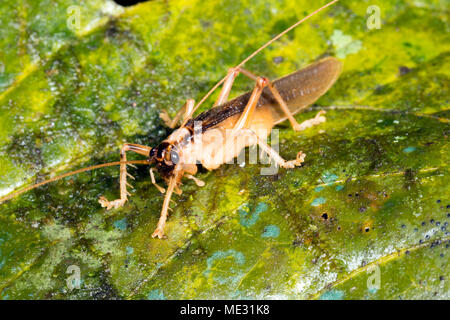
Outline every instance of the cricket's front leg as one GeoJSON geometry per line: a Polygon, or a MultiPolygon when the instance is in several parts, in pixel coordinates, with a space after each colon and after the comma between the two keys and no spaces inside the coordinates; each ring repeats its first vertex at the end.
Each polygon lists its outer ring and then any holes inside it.
{"type": "MultiPolygon", "coordinates": [[[[112,208],[118,208],[124,205],[127,200],[127,196],[131,195],[127,192],[127,185],[130,186],[127,182],[127,176],[133,179],[135,178],[129,174],[126,169],[126,164],[120,164],[120,198],[112,201],[107,200],[103,195],[99,199],[99,203],[108,210],[112,208]]],[[[120,161],[127,161],[126,156],[126,151],[131,151],[147,156],[149,155],[151,148],[146,146],[135,144],[127,144],[122,145],[120,156],[120,161]]]]}
{"type": "Polygon", "coordinates": [[[162,240],[165,236],[164,235],[164,229],[165,225],[168,215],[169,205],[171,197],[172,194],[177,183],[177,178],[175,175],[170,178],[167,190],[165,196],[163,206],[161,212],[160,218],[158,222],[157,227],[153,233],[152,236],[153,238],[157,237],[162,240]]]}
{"type": "Polygon", "coordinates": [[[171,118],[170,117],[166,110],[162,110],[162,111],[159,115],[162,120],[164,121],[167,126],[173,129],[176,127],[182,115],[183,115],[183,118],[181,122],[183,122],[187,119],[191,118],[192,116],[193,110],[195,103],[196,102],[192,99],[188,99],[184,105],[182,106],[173,119],[171,118]]]}
{"type": "Polygon", "coordinates": [[[154,178],[153,168],[150,168],[149,172],[150,174],[152,184],[162,193],[165,193],[165,189],[157,184],[156,181],[155,176],[154,178]]]}

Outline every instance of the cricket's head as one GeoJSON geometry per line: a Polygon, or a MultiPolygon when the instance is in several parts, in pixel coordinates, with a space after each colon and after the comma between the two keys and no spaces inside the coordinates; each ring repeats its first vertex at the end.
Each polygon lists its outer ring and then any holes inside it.
{"type": "Polygon", "coordinates": [[[150,163],[155,163],[156,168],[161,176],[164,178],[170,177],[176,165],[179,161],[179,156],[177,151],[175,147],[170,143],[166,141],[151,149],[149,156],[150,163]]]}

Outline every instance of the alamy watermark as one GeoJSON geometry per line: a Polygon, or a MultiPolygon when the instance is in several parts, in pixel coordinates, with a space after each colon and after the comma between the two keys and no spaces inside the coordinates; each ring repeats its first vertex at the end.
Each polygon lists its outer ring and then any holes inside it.
{"type": "Polygon", "coordinates": [[[69,290],[71,291],[74,289],[80,289],[81,283],[81,272],[80,268],[76,265],[71,265],[66,269],[66,274],[70,274],[70,276],[66,278],[66,283],[69,290]]]}
{"type": "Polygon", "coordinates": [[[381,274],[380,267],[376,264],[375,264],[368,267],[367,272],[369,275],[367,279],[367,289],[371,292],[375,292],[379,290],[381,286],[381,274]]]}
{"type": "Polygon", "coordinates": [[[73,31],[77,31],[80,30],[81,26],[81,9],[78,5],[73,5],[68,7],[66,12],[67,12],[68,17],[66,23],[68,28],[73,31]]]}
{"type": "Polygon", "coordinates": [[[370,30],[377,29],[381,29],[381,11],[379,6],[375,5],[371,5],[367,8],[366,12],[368,16],[369,15],[367,19],[367,29],[370,30]]]}

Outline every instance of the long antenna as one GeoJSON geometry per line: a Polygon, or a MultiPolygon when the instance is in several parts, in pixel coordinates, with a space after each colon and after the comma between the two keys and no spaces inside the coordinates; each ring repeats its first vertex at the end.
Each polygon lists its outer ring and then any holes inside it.
{"type": "MultiPolygon", "coordinates": [[[[334,0],[321,7],[305,17],[294,24],[276,36],[255,51],[235,67],[237,68],[242,67],[245,63],[251,59],[257,54],[271,44],[277,40],[285,34],[293,29],[308,19],[315,15],[321,11],[337,2],[339,0],[334,0]]],[[[196,111],[201,104],[225,81],[229,75],[227,75],[221,79],[197,104],[193,109],[192,114],[196,111]]],[[[185,119],[181,127],[185,125],[189,119],[185,119]]]]}
{"type": "Polygon", "coordinates": [[[36,184],[32,185],[20,190],[0,198],[0,203],[6,201],[26,192],[41,186],[55,181],[70,176],[80,173],[105,167],[118,165],[123,164],[149,164],[148,160],[133,160],[129,161],[119,161],[101,164],[87,167],[70,172],[63,174],[36,184]]]}

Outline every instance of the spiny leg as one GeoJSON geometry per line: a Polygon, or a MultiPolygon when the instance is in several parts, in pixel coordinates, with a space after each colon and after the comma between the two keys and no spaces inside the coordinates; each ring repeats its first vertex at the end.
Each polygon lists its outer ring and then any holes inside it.
{"type": "Polygon", "coordinates": [[[324,110],[320,110],[316,115],[315,117],[304,121],[297,126],[299,127],[295,130],[297,131],[301,131],[306,129],[315,125],[317,125],[326,121],[326,117],[324,116],[323,115],[327,112],[324,110]]]}
{"type": "MultiPolygon", "coordinates": [[[[326,118],[322,115],[326,112],[323,110],[319,111],[319,113],[313,118],[305,121],[300,124],[297,122],[283,98],[281,96],[279,92],[272,83],[273,82],[268,81],[267,85],[272,94],[283,112],[284,112],[290,122],[292,126],[295,131],[301,131],[313,126],[313,125],[317,125],[321,123],[326,121],[326,118]]],[[[258,77],[249,71],[241,68],[238,69],[238,71],[249,78],[257,81],[258,77]]]]}
{"type": "Polygon", "coordinates": [[[275,160],[280,167],[287,168],[292,168],[299,165],[303,162],[306,155],[300,151],[297,155],[297,158],[294,160],[287,161],[283,159],[280,155],[257,136],[252,130],[248,129],[249,123],[250,123],[255,109],[264,87],[268,85],[269,81],[265,78],[258,77],[256,83],[255,87],[244,110],[235,125],[232,132],[230,143],[234,143],[235,137],[241,133],[248,134],[256,138],[258,144],[271,158],[275,160]]]}
{"type": "MultiPolygon", "coordinates": [[[[300,124],[296,121],[283,98],[281,96],[279,92],[267,78],[259,77],[247,70],[242,68],[230,68],[228,72],[228,76],[222,88],[218,99],[214,105],[220,105],[226,102],[228,98],[233,84],[235,79],[240,72],[247,77],[257,82],[262,80],[263,78],[264,82],[263,87],[267,85],[284,113],[285,113],[295,131],[300,131],[323,122],[326,120],[324,116],[322,116],[326,111],[321,111],[313,118],[305,121],[300,124]]],[[[255,94],[256,87],[253,93],[255,94]]],[[[256,99],[259,99],[259,95],[256,99]]],[[[249,103],[247,106],[251,105],[249,103]]]]}
{"type": "MultiPolygon", "coordinates": [[[[165,196],[163,205],[157,227],[152,235],[153,238],[157,237],[160,239],[164,238],[164,229],[165,225],[168,215],[169,206],[171,199],[172,193],[179,189],[177,185],[178,177],[179,174],[183,174],[176,168],[174,171],[174,175],[169,179],[167,191],[165,196]]],[[[192,179],[196,182],[198,186],[203,186],[204,182],[196,178],[190,174],[186,174],[185,176],[192,179]]],[[[193,173],[197,171],[196,167],[195,165],[195,170],[191,170],[190,172],[193,173]]]]}
{"type": "Polygon", "coordinates": [[[181,122],[184,122],[184,120],[191,118],[192,115],[195,102],[193,99],[188,99],[184,105],[182,106],[173,119],[171,119],[166,110],[162,110],[162,111],[159,115],[162,120],[164,121],[167,126],[173,129],[175,128],[182,115],[183,115],[183,118],[181,122]]]}
{"type": "Polygon", "coordinates": [[[265,86],[268,84],[268,79],[260,77],[258,77],[256,81],[255,87],[248,101],[246,106],[243,111],[232,130],[232,137],[236,135],[241,129],[248,128],[251,121],[259,99],[265,86]]]}
{"type": "Polygon", "coordinates": [[[286,115],[292,126],[295,131],[301,131],[307,128],[318,124],[326,121],[326,117],[322,116],[326,111],[319,111],[315,118],[307,120],[299,124],[294,117],[290,111],[286,103],[278,91],[270,82],[268,86],[279,105],[282,110],[286,115]]]}
{"type": "Polygon", "coordinates": [[[172,176],[169,181],[168,187],[165,196],[163,206],[161,212],[160,218],[158,222],[157,227],[152,235],[153,238],[157,237],[161,240],[164,236],[164,229],[168,214],[170,199],[175,187],[177,182],[177,178],[176,176],[172,176]]]}
{"type": "Polygon", "coordinates": [[[303,163],[306,156],[302,151],[298,152],[296,159],[287,161],[282,158],[278,153],[262,140],[257,136],[255,132],[249,129],[244,129],[240,131],[256,139],[258,146],[272,158],[280,167],[285,168],[294,168],[295,166],[299,166],[303,163]]]}
{"type": "MultiPolygon", "coordinates": [[[[120,198],[112,201],[108,201],[105,197],[101,196],[99,199],[99,203],[108,210],[112,208],[117,208],[123,206],[127,200],[127,196],[130,195],[127,190],[127,185],[129,185],[126,180],[128,176],[134,179],[131,175],[127,173],[126,164],[120,164],[120,198]]],[[[126,161],[126,151],[132,151],[148,157],[150,152],[151,148],[146,146],[135,144],[129,144],[127,143],[122,146],[120,156],[120,161],[126,161]]]]}

